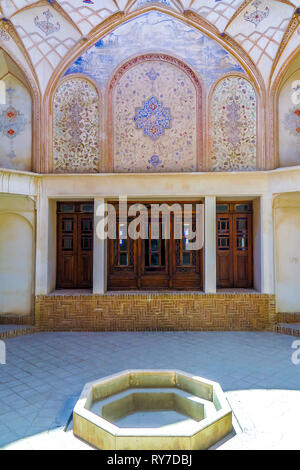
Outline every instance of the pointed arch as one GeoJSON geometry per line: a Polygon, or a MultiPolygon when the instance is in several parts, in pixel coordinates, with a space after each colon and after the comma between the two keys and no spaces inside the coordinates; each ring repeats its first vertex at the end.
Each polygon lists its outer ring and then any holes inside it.
{"type": "Polygon", "coordinates": [[[100,116],[99,109],[101,106],[101,94],[96,84],[90,79],[79,74],[75,74],[66,77],[58,86],[53,96],[52,106],[51,110],[53,118],[51,125],[52,131],[52,139],[50,139],[50,152],[52,152],[51,167],[52,171],[60,173],[91,173],[99,171],[99,166],[102,155],[100,143],[100,116]]]}
{"type": "Polygon", "coordinates": [[[209,94],[209,166],[212,171],[246,171],[259,169],[263,163],[259,160],[258,143],[261,139],[258,138],[259,123],[264,120],[262,115],[258,121],[259,114],[257,109],[260,109],[257,91],[249,78],[241,74],[231,73],[223,76],[215,83],[209,94]],[[218,100],[218,94],[221,94],[221,100],[218,100]]]}
{"type": "MultiPolygon", "coordinates": [[[[181,165],[178,165],[178,169],[165,160],[164,171],[201,171],[203,167],[203,108],[202,104],[203,98],[203,85],[197,74],[182,60],[168,54],[150,53],[146,53],[130,59],[120,65],[114,73],[109,83],[108,88],[108,142],[109,146],[108,151],[108,159],[107,166],[109,171],[128,171],[116,166],[116,155],[114,149],[114,137],[117,130],[115,120],[115,114],[116,104],[114,98],[114,92],[117,85],[124,75],[132,69],[140,65],[149,63],[151,68],[155,63],[159,66],[166,64],[177,69],[181,72],[181,77],[187,76],[187,83],[182,82],[184,87],[190,83],[192,83],[195,91],[195,100],[191,103],[190,122],[193,118],[193,109],[195,110],[194,115],[194,127],[191,125],[191,134],[194,134],[190,141],[195,140],[195,147],[194,162],[192,165],[192,157],[189,163],[190,167],[186,169],[181,165]]],[[[172,145],[170,148],[170,142],[167,143],[165,138],[165,145],[173,159],[176,160],[174,156],[176,152],[172,152],[172,145]]],[[[176,92],[174,92],[174,102],[165,102],[164,106],[171,106],[176,109],[176,92]]],[[[155,163],[151,169],[158,168],[155,163]]],[[[174,109],[170,114],[177,112],[174,109]]],[[[174,137],[176,134],[176,129],[174,129],[174,137]]],[[[151,155],[149,154],[149,161],[151,161],[151,155]]],[[[143,139],[142,134],[138,139],[143,139]]],[[[150,78],[150,82],[153,82],[153,78],[150,78]]],[[[159,96],[163,101],[163,95],[159,96]]],[[[180,131],[177,138],[180,139],[180,131]]],[[[190,94],[194,92],[187,90],[190,94]]],[[[156,77],[161,74],[156,73],[156,77]]],[[[182,164],[187,163],[182,160],[182,164]]],[[[155,140],[159,137],[154,136],[155,140]]],[[[135,156],[139,158],[140,154],[135,156]]],[[[145,143],[149,142],[148,138],[145,143]]],[[[136,144],[132,141],[133,146],[136,144]]],[[[136,93],[135,89],[132,93],[136,93]]]]}
{"type": "MultiPolygon", "coordinates": [[[[280,98],[284,85],[290,78],[288,73],[291,68],[293,64],[299,57],[300,60],[300,44],[288,58],[283,65],[274,81],[270,91],[270,103],[272,119],[272,123],[271,135],[273,136],[272,143],[273,141],[272,152],[274,166],[277,167],[281,166],[280,163],[280,140],[279,127],[280,129],[279,102],[280,98]]],[[[299,148],[299,144],[296,144],[296,148],[299,148]]],[[[300,140],[300,132],[299,137],[297,140],[300,140]]],[[[291,70],[291,75],[293,74],[291,70]]]]}

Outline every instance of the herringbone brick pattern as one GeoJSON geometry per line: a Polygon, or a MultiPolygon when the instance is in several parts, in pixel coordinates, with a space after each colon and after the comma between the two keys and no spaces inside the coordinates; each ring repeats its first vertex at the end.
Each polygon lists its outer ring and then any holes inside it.
{"type": "Polygon", "coordinates": [[[164,330],[168,331],[195,330],[272,330],[276,322],[275,299],[273,295],[259,294],[197,294],[193,293],[175,294],[168,294],[152,293],[144,294],[128,295],[124,294],[80,296],[39,296],[36,302],[35,311],[36,327],[41,331],[147,331],[164,330]]]}

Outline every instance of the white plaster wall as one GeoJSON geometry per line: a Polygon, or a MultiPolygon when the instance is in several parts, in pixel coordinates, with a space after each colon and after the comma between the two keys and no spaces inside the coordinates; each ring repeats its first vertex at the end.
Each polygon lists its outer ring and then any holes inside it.
{"type": "Polygon", "coordinates": [[[30,221],[34,216],[32,209],[33,202],[29,201],[24,198],[18,198],[1,196],[0,199],[0,313],[24,315],[30,314],[32,310],[33,290],[33,279],[34,275],[33,266],[33,248],[34,244],[33,233],[33,229],[30,221]],[[18,208],[18,213],[14,212],[18,208]]]}
{"type": "Polygon", "coordinates": [[[277,310],[280,312],[300,312],[300,193],[297,194],[282,196],[276,200],[275,211],[275,233],[276,267],[276,292],[277,310]]]}
{"type": "Polygon", "coordinates": [[[261,292],[262,290],[262,270],[261,265],[262,267],[261,252],[261,226],[260,199],[258,198],[253,201],[253,258],[254,262],[253,271],[253,286],[256,291],[261,292]]]}

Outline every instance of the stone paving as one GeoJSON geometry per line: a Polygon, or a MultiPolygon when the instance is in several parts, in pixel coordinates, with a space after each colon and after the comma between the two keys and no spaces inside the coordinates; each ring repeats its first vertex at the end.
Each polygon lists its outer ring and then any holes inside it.
{"type": "Polygon", "coordinates": [[[88,447],[74,438],[71,432],[65,433],[62,428],[67,422],[73,407],[85,383],[107,375],[131,368],[179,369],[220,382],[243,431],[217,448],[285,448],[300,449],[300,365],[296,366],[291,361],[293,337],[271,333],[241,332],[135,332],[107,333],[42,333],[6,340],[7,364],[0,367],[0,448],[83,448],[88,447]]]}

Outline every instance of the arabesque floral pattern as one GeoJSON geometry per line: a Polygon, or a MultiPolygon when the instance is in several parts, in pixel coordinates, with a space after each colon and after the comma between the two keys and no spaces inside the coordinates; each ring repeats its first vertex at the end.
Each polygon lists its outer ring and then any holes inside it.
{"type": "Polygon", "coordinates": [[[235,76],[231,76],[224,79],[218,84],[214,92],[211,105],[210,128],[211,154],[212,169],[216,171],[251,170],[256,169],[256,153],[257,141],[256,120],[257,106],[255,90],[249,82],[241,77],[235,76]]]}
{"type": "Polygon", "coordinates": [[[113,92],[113,139],[114,169],[118,172],[132,172],[197,171],[197,94],[196,87],[191,78],[182,70],[178,66],[162,60],[148,60],[130,67],[115,84],[113,92]],[[147,107],[156,104],[155,111],[148,111],[147,107]],[[156,128],[154,132],[150,124],[156,128]]]}
{"type": "Polygon", "coordinates": [[[61,85],[56,92],[54,100],[54,172],[71,172],[76,173],[97,172],[99,164],[99,106],[100,102],[97,90],[91,83],[86,80],[78,78],[71,78],[61,85]]]}

